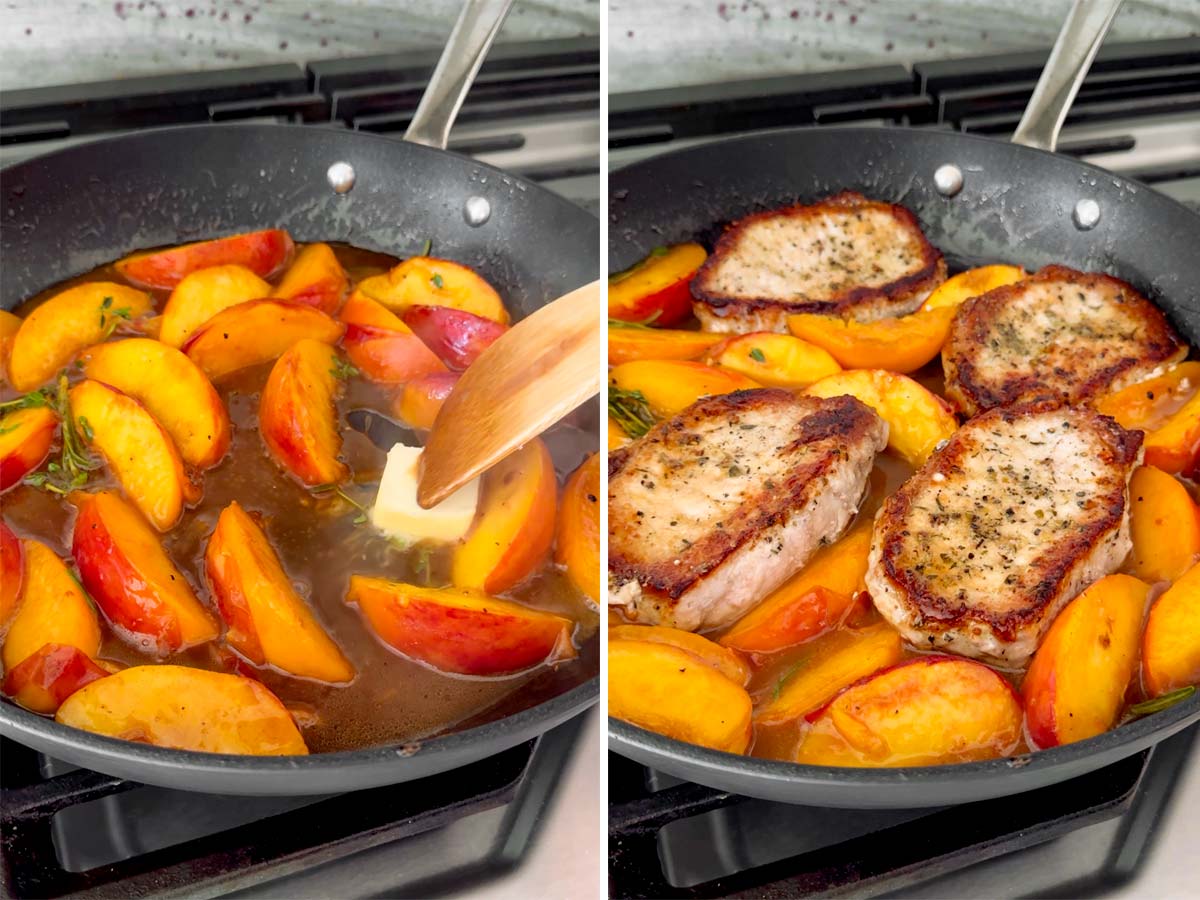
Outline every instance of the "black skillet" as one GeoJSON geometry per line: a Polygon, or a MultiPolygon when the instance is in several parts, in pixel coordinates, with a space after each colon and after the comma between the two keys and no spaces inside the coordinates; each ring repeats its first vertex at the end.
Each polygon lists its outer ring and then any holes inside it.
{"type": "MultiPolygon", "coordinates": [[[[910,208],[919,218],[930,241],[944,252],[953,268],[1007,261],[1031,270],[1056,261],[1082,270],[1107,271],[1129,281],[1160,306],[1191,345],[1200,347],[1200,215],[1144,186],[1051,152],[1060,124],[1118,2],[1085,0],[1073,9],[1017,135],[1044,149],[953,133],[892,128],[807,128],[738,138],[660,156],[624,168],[610,175],[609,271],[621,271],[660,245],[715,236],[724,223],[756,211],[819,198],[847,189],[910,208]]],[[[746,795],[799,804],[861,808],[942,806],[1021,792],[1083,774],[1147,748],[1200,719],[1200,696],[1086,741],[1015,758],[960,765],[879,770],[819,767],[727,754],[680,742],[610,718],[610,748],[643,764],[690,781],[746,795]]]]}
{"type": "MultiPolygon", "coordinates": [[[[308,127],[250,125],[176,128],[91,143],[17,164],[0,172],[3,208],[0,218],[0,305],[9,310],[36,292],[138,249],[167,245],[269,227],[285,227],[296,241],[337,241],[398,256],[414,255],[430,239],[439,255],[477,267],[498,290],[518,318],[598,276],[599,232],[595,217],[545,189],[494,168],[430,147],[356,132],[308,127]]],[[[4,701],[0,703],[0,733],[56,757],[107,774],[169,787],[227,794],[312,794],[352,790],[423,777],[487,757],[548,730],[592,705],[599,696],[595,642],[574,663],[537,677],[503,707],[513,713],[486,724],[412,744],[298,757],[253,757],[178,751],[107,738],[63,726],[4,701]]],[[[462,96],[499,22],[470,3],[433,78],[435,86],[446,67],[458,69],[435,109],[419,110],[410,134],[441,147],[462,96]]],[[[579,424],[598,436],[598,413],[581,410],[579,424]]]]}

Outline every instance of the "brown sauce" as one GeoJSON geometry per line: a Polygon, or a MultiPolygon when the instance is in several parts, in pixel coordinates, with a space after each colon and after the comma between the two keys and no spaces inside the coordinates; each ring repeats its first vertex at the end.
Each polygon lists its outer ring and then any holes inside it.
{"type": "MultiPolygon", "coordinates": [[[[216,385],[230,415],[234,438],[225,459],[202,474],[203,496],[162,539],[168,555],[189,580],[198,598],[216,612],[205,585],[203,555],[221,510],[232,500],[261,515],[264,528],[286,571],[332,637],[359,671],[349,686],[337,687],[283,674],[267,667],[254,672],[296,715],[310,752],[330,752],[415,740],[505,717],[562,693],[596,675],[599,667],[598,610],[551,561],[503,596],[574,620],[578,657],[552,668],[545,666],[509,677],[481,678],[444,673],[398,655],[375,637],[355,608],[343,602],[351,573],[438,586],[448,585],[452,546],[418,545],[402,551],[367,524],[353,524],[357,510],[335,495],[313,496],[272,460],[257,432],[258,397],[272,366],[268,364],[238,373],[216,385]]],[[[74,508],[56,495],[21,484],[2,496],[4,519],[19,537],[39,539],[70,563],[74,508]]],[[[386,454],[360,433],[344,426],[346,411],[357,408],[390,410],[388,391],[356,377],[338,405],[344,440],[342,458],[353,471],[352,483],[342,486],[357,502],[372,504],[386,454]]],[[[389,256],[331,243],[352,282],[386,271],[398,261],[389,256]]],[[[138,666],[155,662],[105,627],[100,657],[138,666]]],[[[42,292],[14,311],[21,316],[67,287],[90,281],[125,280],[109,265],[42,292]]],[[[215,670],[225,670],[213,643],[179,652],[164,661],[215,670]]],[[[560,485],[583,455],[577,447],[573,454],[557,454],[560,485]]],[[[88,491],[117,485],[103,468],[88,482],[88,491]]],[[[562,442],[564,433],[577,445],[580,433],[564,429],[546,435],[547,443],[562,442]]],[[[7,385],[0,387],[0,403],[20,395],[7,385]]],[[[160,308],[170,292],[152,292],[160,308]]],[[[599,442],[593,430],[587,452],[599,442]]]]}

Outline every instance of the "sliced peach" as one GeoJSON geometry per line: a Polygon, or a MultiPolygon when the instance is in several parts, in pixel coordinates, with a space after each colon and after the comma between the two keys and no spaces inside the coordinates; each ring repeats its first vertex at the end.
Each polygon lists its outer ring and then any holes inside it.
{"type": "Polygon", "coordinates": [[[787,316],[787,325],[792,334],[826,350],[840,365],[848,369],[875,368],[906,374],[922,368],[940,353],[956,310],[949,306],[941,306],[906,316],[861,323],[836,317],[808,314],[787,316]]]}
{"type": "Polygon", "coordinates": [[[1173,581],[1189,568],[1200,554],[1200,511],[1183,484],[1174,477],[1151,466],[1143,466],[1135,470],[1130,482],[1130,531],[1133,547],[1128,564],[1129,574],[1148,582],[1173,581]]]}
{"type": "Polygon", "coordinates": [[[117,271],[132,283],[152,289],[163,290],[174,288],[188,275],[200,269],[231,265],[243,266],[261,278],[269,279],[286,266],[294,250],[293,241],[285,230],[269,229],[200,242],[179,245],[166,249],[140,252],[125,258],[115,264],[117,271]]]}
{"type": "Polygon", "coordinates": [[[275,297],[315,307],[329,314],[336,312],[346,295],[349,283],[348,277],[330,246],[323,243],[315,243],[306,246],[300,251],[271,295],[275,297]]]}
{"type": "Polygon", "coordinates": [[[302,339],[294,344],[277,360],[263,389],[259,406],[259,432],[273,458],[284,468],[306,485],[331,484],[346,480],[350,470],[338,457],[341,451],[342,439],[337,420],[336,400],[343,386],[339,371],[340,358],[336,349],[329,345],[312,339],[302,339]]]}
{"type": "Polygon", "coordinates": [[[840,691],[880,670],[896,664],[902,659],[902,648],[899,633],[887,623],[881,623],[859,630],[844,628],[835,630],[813,642],[799,659],[782,676],[771,699],[755,715],[756,724],[772,725],[792,721],[808,714],[825,704],[840,691]]]}
{"type": "Polygon", "coordinates": [[[1165,471],[1190,477],[1196,474],[1200,464],[1200,390],[1178,410],[1166,418],[1160,426],[1147,433],[1144,440],[1145,463],[1165,471]]]}
{"type": "Polygon", "coordinates": [[[70,696],[57,711],[56,720],[62,724],[111,737],[185,750],[248,755],[303,755],[308,752],[292,716],[276,696],[255,679],[176,665],[133,666],[90,684],[70,696]]]}
{"type": "Polygon", "coordinates": [[[752,726],[752,703],[746,689],[690,653],[668,643],[617,639],[608,643],[608,691],[610,715],[675,739],[731,753],[742,754],[748,749],[752,726]]]}
{"type": "Polygon", "coordinates": [[[354,667],[326,632],[294,588],[263,531],[238,503],[233,502],[223,510],[207,548],[205,559],[208,582],[228,629],[225,639],[228,644],[256,665],[270,665],[288,674],[331,683],[347,683],[355,677],[354,667]]]}
{"type": "Polygon", "coordinates": [[[101,633],[97,616],[84,592],[61,560],[45,544],[25,539],[21,543],[24,559],[22,586],[19,604],[4,641],[2,655],[5,671],[13,669],[47,643],[65,644],[76,647],[90,657],[97,656],[100,647],[101,633]]]}
{"type": "Polygon", "coordinates": [[[1100,579],[1071,601],[1056,618],[1037,650],[1023,680],[1021,689],[1029,738],[1037,747],[1044,748],[1074,742],[1103,733],[1115,724],[1137,663],[1138,645],[1149,586],[1131,576],[1116,574],[1100,579]]]}
{"type": "Polygon", "coordinates": [[[948,279],[932,292],[923,305],[922,310],[942,308],[955,309],[970,298],[981,295],[996,288],[1012,284],[1023,279],[1027,273],[1020,267],[998,264],[979,267],[961,272],[948,279]]]}
{"type": "Polygon", "coordinates": [[[599,603],[602,596],[600,578],[600,454],[591,454],[568,479],[563,495],[558,520],[555,561],[564,566],[571,582],[594,602],[599,603]]]}
{"type": "Polygon", "coordinates": [[[9,671],[4,678],[2,691],[20,705],[37,713],[53,714],[67,697],[93,681],[108,676],[109,672],[73,645],[47,643],[9,671]]]}
{"type": "Polygon", "coordinates": [[[308,338],[330,344],[336,343],[344,331],[343,324],[314,308],[277,300],[253,300],[224,309],[191,335],[182,350],[214,381],[247,367],[275,360],[297,341],[308,338]]]}
{"type": "Polygon", "coordinates": [[[396,398],[393,408],[394,412],[411,427],[426,430],[431,429],[442,406],[453,390],[461,373],[441,371],[422,375],[406,383],[396,398]]]}
{"type": "Polygon", "coordinates": [[[1188,361],[1177,365],[1161,375],[1128,386],[1120,390],[1100,397],[1095,403],[1096,409],[1103,414],[1111,416],[1126,429],[1152,431],[1160,426],[1200,390],[1200,361],[1188,361]]]}
{"type": "Polygon", "coordinates": [[[43,406],[18,409],[0,418],[0,491],[5,491],[17,484],[28,474],[40,467],[49,454],[58,422],[57,416],[50,408],[43,406]]]}
{"type": "Polygon", "coordinates": [[[81,358],[86,376],[115,388],[139,401],[159,422],[175,442],[184,461],[199,468],[213,467],[222,459],[231,444],[231,426],[223,402],[203,372],[179,350],[150,338],[134,338],[98,345],[85,352],[81,358]]]}
{"type": "Polygon", "coordinates": [[[468,589],[423,587],[353,574],[345,602],[356,604],[377,636],[398,651],[442,671],[479,676],[493,676],[526,670],[535,666],[574,657],[576,652],[571,640],[573,625],[568,619],[468,589]]]}
{"type": "Polygon", "coordinates": [[[644,397],[652,414],[657,418],[672,417],[704,396],[724,394],[739,390],[755,388],[762,386],[742,374],[697,362],[673,360],[639,360],[617,366],[609,371],[609,385],[621,391],[638,392],[644,397]]]}
{"type": "Polygon", "coordinates": [[[471,313],[446,307],[416,305],[408,308],[404,314],[404,322],[449,369],[460,371],[465,370],[496,340],[507,330],[507,326],[471,313]]]}
{"type": "Polygon", "coordinates": [[[90,379],[76,384],[69,392],[70,408],[92,446],[102,454],[126,494],[158,530],[167,531],[179,520],[185,504],[199,498],[198,494],[188,478],[179,451],[168,433],[140,402],[111,387],[90,379]]]}
{"type": "Polygon", "coordinates": [[[751,668],[740,655],[700,635],[665,626],[619,625],[608,629],[608,640],[642,641],[667,644],[680,649],[719,672],[736,684],[745,687],[749,684],[751,668]]]}
{"type": "Polygon", "coordinates": [[[840,625],[851,608],[854,595],[866,589],[864,580],[872,534],[872,524],[869,520],[859,524],[832,545],[822,547],[801,570],[735,623],[719,640],[721,645],[749,653],[771,653],[804,642],[840,625]]]}
{"type": "Polygon", "coordinates": [[[224,265],[200,269],[186,276],[172,292],[164,309],[159,329],[159,340],[175,348],[182,348],[194,332],[224,309],[252,300],[268,297],[272,290],[270,285],[248,268],[238,265],[224,265]]]}
{"type": "Polygon", "coordinates": [[[1164,593],[1151,606],[1144,630],[1141,649],[1142,683],[1147,696],[1156,697],[1179,688],[1200,683],[1200,561],[1190,568],[1164,593]]]}
{"type": "Polygon", "coordinates": [[[434,352],[404,322],[398,322],[399,327],[394,329],[352,323],[347,325],[342,344],[351,362],[367,379],[384,384],[402,384],[429,374],[446,372],[446,367],[434,352]]]}
{"type": "Polygon", "coordinates": [[[491,595],[507,590],[533,571],[549,551],[554,537],[557,485],[552,459],[544,443],[535,438],[487,471],[483,477],[479,508],[470,531],[455,551],[452,569],[452,582],[458,587],[473,588],[491,595]]]}
{"type": "Polygon", "coordinates": [[[907,376],[879,369],[862,369],[843,372],[810,385],[804,392],[816,397],[853,396],[874,409],[889,425],[888,448],[915,467],[923,465],[938,444],[948,439],[958,427],[949,404],[907,376]]]}
{"type": "Polygon", "coordinates": [[[12,343],[21,325],[22,320],[14,314],[6,310],[0,310],[0,385],[9,380],[8,371],[9,361],[11,354],[12,343]]]}
{"type": "Polygon", "coordinates": [[[884,670],[843,691],[824,707],[806,716],[812,724],[801,740],[795,761],[812,765],[866,767],[916,766],[976,761],[1011,755],[1022,737],[1022,711],[1018,696],[1001,675],[979,662],[947,656],[923,656],[884,670]]]}
{"type": "Polygon", "coordinates": [[[611,276],[608,285],[608,318],[667,326],[687,318],[691,313],[691,300],[690,281],[707,257],[704,247],[694,242],[656,249],[644,259],[629,269],[611,276]]]}
{"type": "Polygon", "coordinates": [[[7,625],[17,609],[23,578],[23,554],[20,541],[4,522],[0,519],[0,638],[4,634],[7,625]]]}
{"type": "MultiPolygon", "coordinates": [[[[388,330],[410,331],[399,316],[361,290],[355,290],[345,302],[338,314],[338,318],[348,325],[353,324],[371,326],[388,330]]],[[[375,276],[383,279],[387,276],[375,276]]]]}
{"type": "Polygon", "coordinates": [[[157,535],[138,511],[114,492],[104,491],[93,494],[75,493],[71,499],[79,509],[74,528],[72,552],[85,588],[118,632],[141,649],[162,656],[218,638],[220,631],[216,618],[198,601],[186,579],[169,559],[157,535]]]}
{"type": "Polygon", "coordinates": [[[19,391],[29,391],[46,382],[73,359],[78,352],[105,339],[119,321],[138,319],[152,310],[152,299],[144,292],[112,282],[88,282],[65,290],[35,308],[23,321],[13,341],[8,368],[11,384],[19,391]]]}
{"type": "Polygon", "coordinates": [[[705,361],[745,376],[760,385],[787,388],[802,388],[821,379],[840,372],[842,368],[830,353],[815,344],[790,335],[759,332],[728,337],[709,349],[704,356],[705,361]]]}
{"type": "Polygon", "coordinates": [[[608,364],[612,366],[636,360],[692,360],[700,358],[709,348],[725,339],[725,335],[699,331],[656,329],[642,326],[624,327],[614,319],[608,325],[608,364]]]}
{"type": "Polygon", "coordinates": [[[408,258],[388,272],[386,289],[376,294],[378,284],[372,279],[364,280],[359,286],[365,293],[401,315],[411,307],[418,305],[447,307],[464,311],[505,325],[509,324],[509,316],[498,293],[484,278],[467,266],[443,259],[422,256],[408,258]]]}

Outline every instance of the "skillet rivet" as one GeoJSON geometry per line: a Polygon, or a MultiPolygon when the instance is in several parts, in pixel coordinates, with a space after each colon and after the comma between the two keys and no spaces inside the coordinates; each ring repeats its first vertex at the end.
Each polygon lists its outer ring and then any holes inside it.
{"type": "Polygon", "coordinates": [[[964,181],[962,171],[954,164],[943,164],[936,169],[934,175],[934,184],[939,193],[947,197],[952,197],[961,191],[964,181]]]}
{"type": "Polygon", "coordinates": [[[1085,197],[1077,202],[1073,211],[1073,220],[1077,228],[1084,231],[1091,230],[1099,223],[1101,216],[1101,211],[1097,201],[1085,197]]]}
{"type": "Polygon", "coordinates": [[[481,226],[489,220],[491,212],[490,203],[485,197],[473,196],[467,199],[464,208],[464,218],[468,225],[475,227],[481,226]]]}
{"type": "Polygon", "coordinates": [[[327,179],[330,185],[336,193],[343,194],[348,192],[354,187],[356,174],[352,166],[345,162],[339,161],[331,165],[327,171],[327,179]]]}

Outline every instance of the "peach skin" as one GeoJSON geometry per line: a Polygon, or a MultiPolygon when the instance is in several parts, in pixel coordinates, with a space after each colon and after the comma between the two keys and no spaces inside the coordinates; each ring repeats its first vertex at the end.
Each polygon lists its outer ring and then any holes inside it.
{"type": "Polygon", "coordinates": [[[0,639],[6,631],[8,623],[16,612],[22,586],[24,565],[21,543],[5,522],[0,519],[0,639]]]}
{"type": "Polygon", "coordinates": [[[93,681],[108,676],[108,672],[75,646],[63,644],[47,643],[5,674],[2,687],[3,693],[25,708],[41,714],[53,714],[67,697],[93,681]]]}
{"type": "Polygon", "coordinates": [[[51,409],[45,406],[17,409],[0,418],[0,493],[18,484],[31,472],[39,468],[49,455],[58,423],[57,417],[51,409]]]}
{"type": "Polygon", "coordinates": [[[241,265],[259,277],[269,279],[286,266],[294,250],[293,241],[285,230],[269,229],[200,242],[179,245],[167,249],[138,252],[115,263],[116,270],[133,284],[157,290],[167,290],[175,287],[189,274],[197,270],[224,265],[241,265]]]}
{"type": "Polygon", "coordinates": [[[315,307],[328,314],[334,314],[346,296],[349,285],[348,277],[330,246],[323,243],[313,243],[302,248],[270,296],[315,307]]]}
{"type": "Polygon", "coordinates": [[[608,317],[612,319],[666,326],[675,324],[691,315],[691,298],[690,281],[708,256],[701,244],[687,243],[657,249],[644,259],[629,269],[609,277],[608,288],[608,317]]]}
{"type": "Polygon", "coordinates": [[[21,544],[24,560],[22,588],[18,607],[9,627],[1,653],[5,671],[10,671],[47,643],[65,644],[76,647],[89,657],[95,657],[99,652],[101,637],[98,619],[86,595],[64,564],[48,547],[37,541],[23,540],[21,544]]]}

